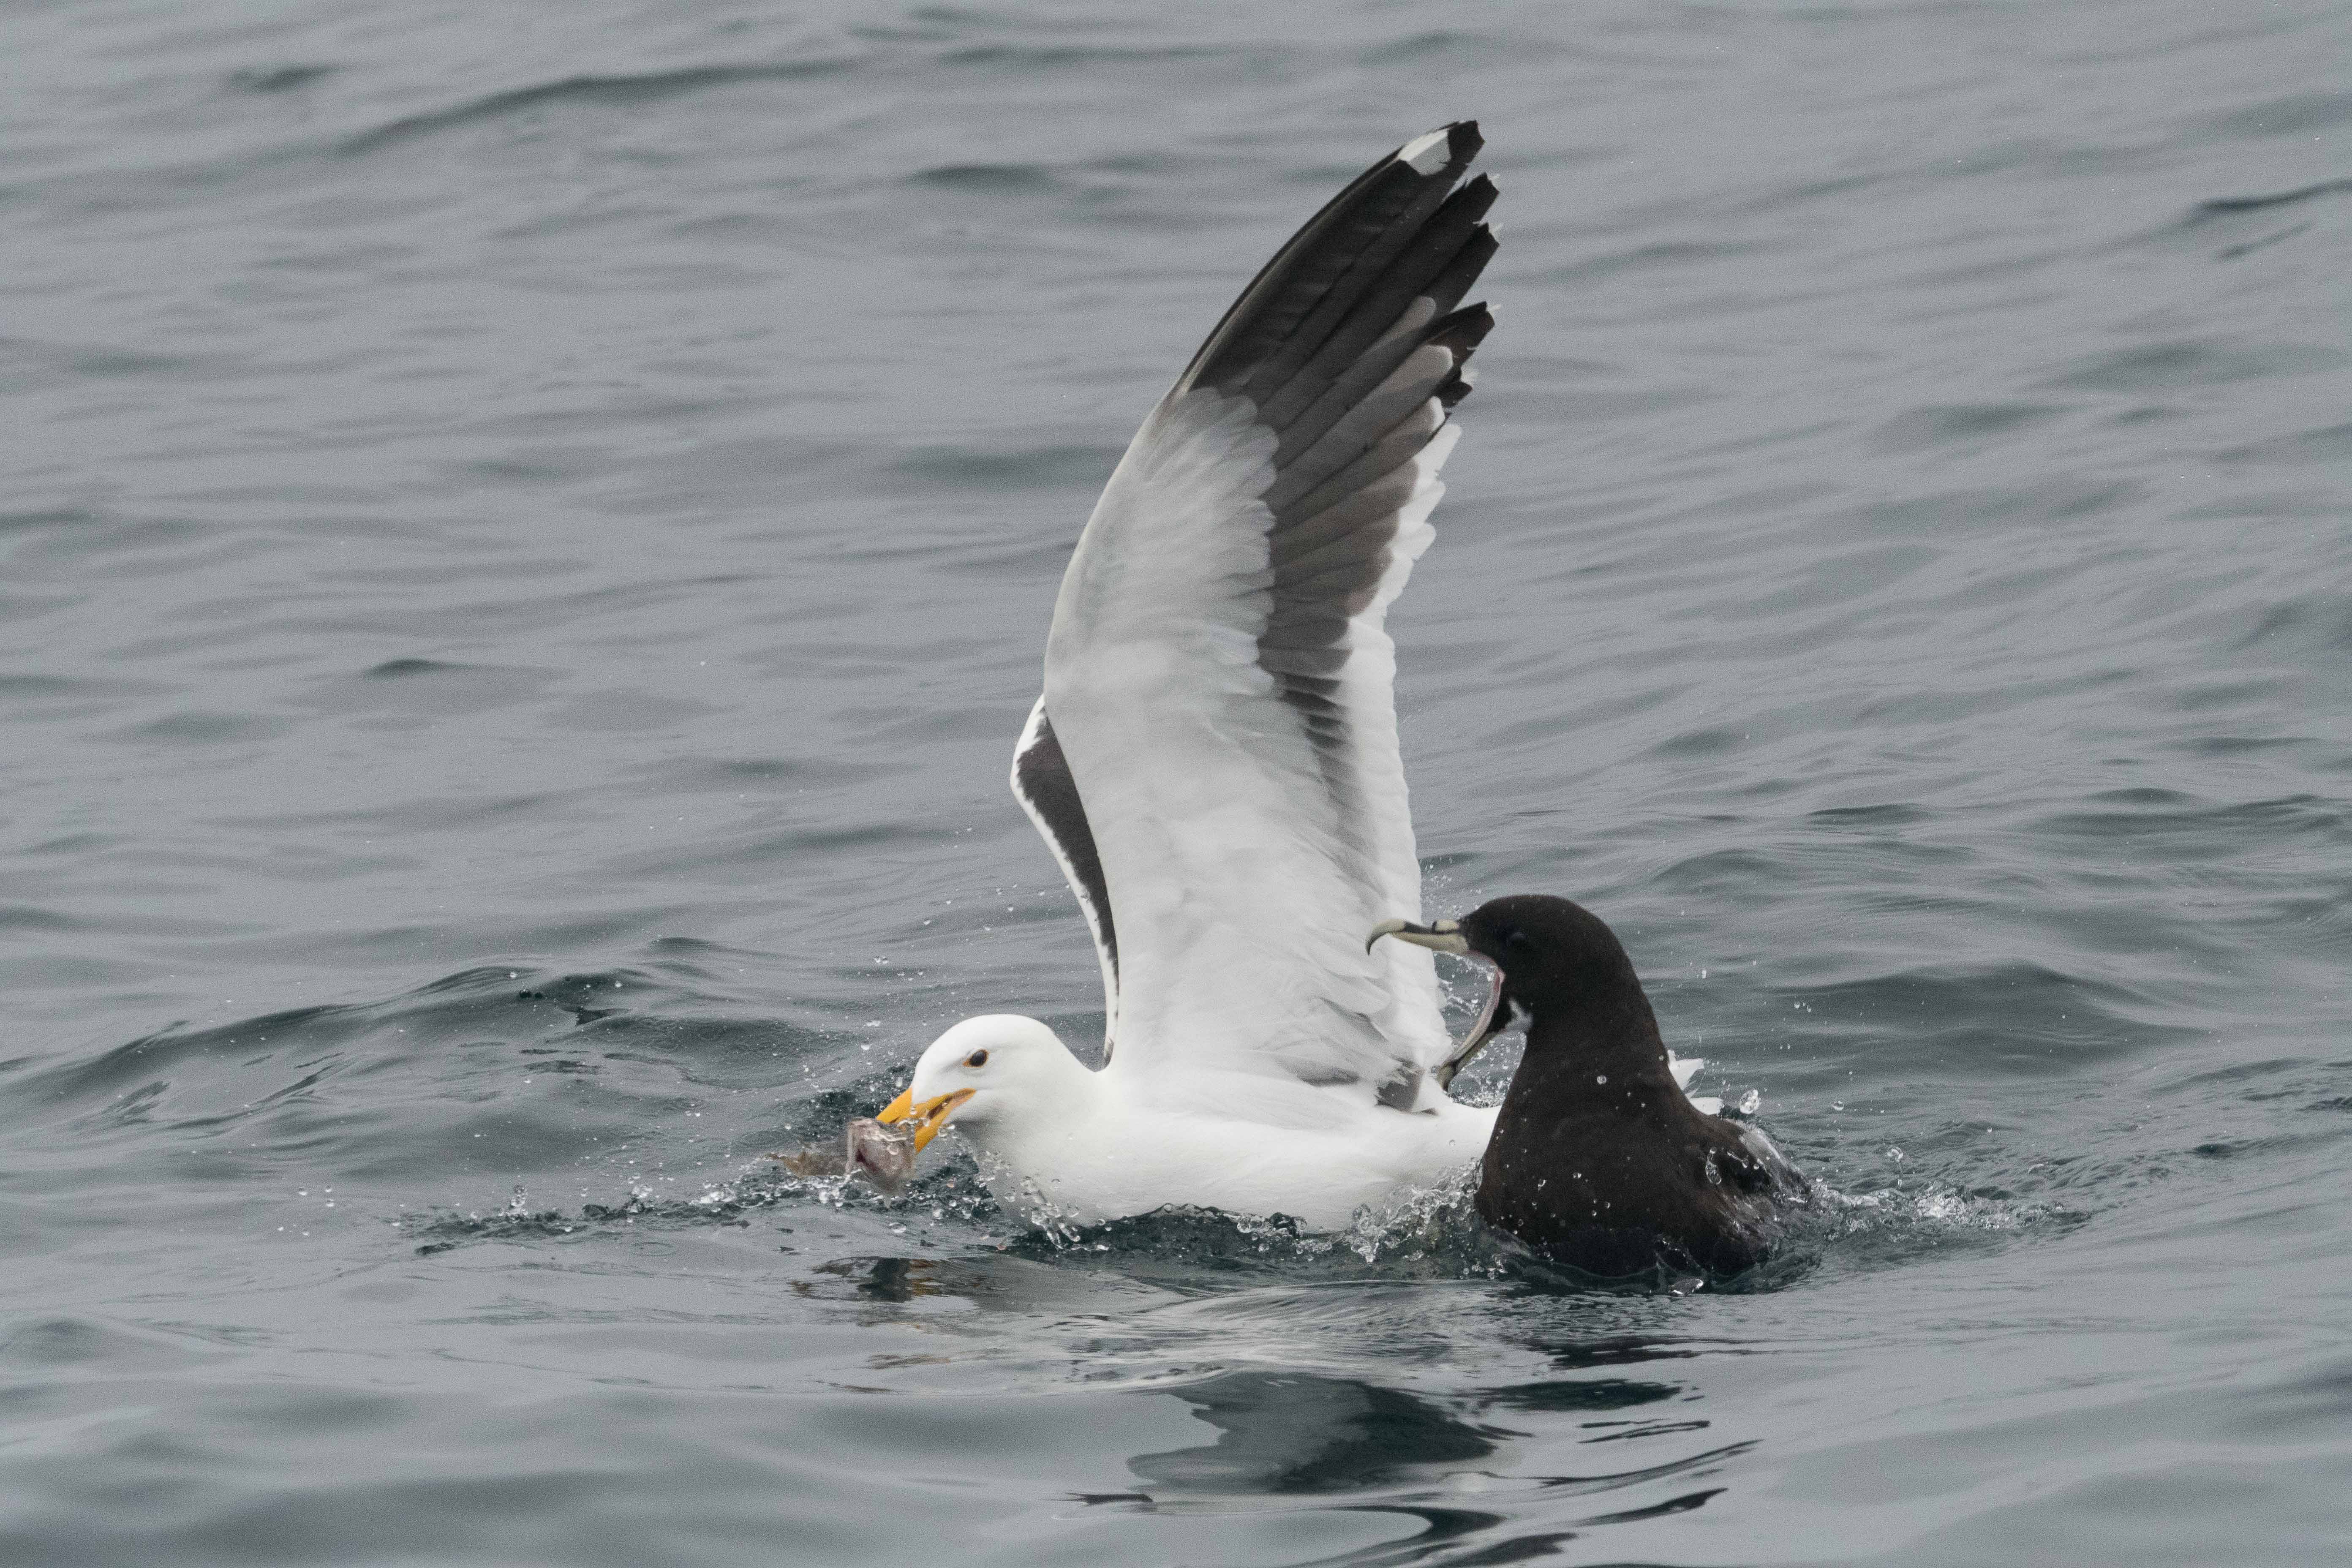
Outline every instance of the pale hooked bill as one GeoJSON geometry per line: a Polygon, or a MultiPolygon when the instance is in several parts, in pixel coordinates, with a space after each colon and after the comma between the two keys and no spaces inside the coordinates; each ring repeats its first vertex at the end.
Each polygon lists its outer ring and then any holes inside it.
{"type": "Polygon", "coordinates": [[[1418,137],[1368,169],[1295,234],[1238,299],[1136,435],[1085,527],[1055,601],[1041,695],[1016,745],[1012,786],[1058,859],[1095,935],[1107,1001],[1103,1067],[1088,1068],[1042,1022],[1006,1014],[964,1019],[930,1044],[881,1121],[911,1123],[919,1148],[949,1124],[976,1146],[990,1187],[1015,1213],[1088,1223],[1178,1205],[1290,1217],[1322,1230],[1447,1178],[1480,1156],[1496,1113],[1452,1100],[1434,1076],[1450,1053],[1430,952],[1403,942],[1366,943],[1376,921],[1421,910],[1420,877],[1393,707],[1394,654],[1384,616],[1425,546],[1473,353],[1494,323],[1484,304],[1461,305],[1497,245],[1483,218],[1497,193],[1486,176],[1462,180],[1483,141],[1465,121],[1418,137]]]}

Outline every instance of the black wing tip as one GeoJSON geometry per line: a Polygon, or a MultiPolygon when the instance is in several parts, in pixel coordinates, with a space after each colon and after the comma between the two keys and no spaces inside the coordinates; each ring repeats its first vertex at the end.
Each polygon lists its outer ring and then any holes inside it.
{"type": "Polygon", "coordinates": [[[1391,155],[1392,160],[1407,163],[1415,173],[1425,177],[1442,177],[1450,184],[1474,160],[1486,144],[1475,119],[1448,122],[1407,142],[1391,155]],[[1434,156],[1443,149],[1443,158],[1434,156]]]}
{"type": "Polygon", "coordinates": [[[1424,344],[1432,344],[1451,349],[1463,355],[1475,349],[1493,329],[1495,321],[1489,307],[1482,301],[1457,310],[1433,325],[1423,341],[1424,344]]]}
{"type": "MultiPolygon", "coordinates": [[[[1443,212],[1444,226],[1481,217],[1496,189],[1484,176],[1454,188],[1485,143],[1475,120],[1451,122],[1411,140],[1364,171],[1292,236],[1229,308],[1170,392],[1171,398],[1202,384],[1260,396],[1280,385],[1280,377],[1253,387],[1249,380],[1294,373],[1324,342],[1407,245],[1443,212]]],[[[1484,255],[1465,250],[1473,264],[1452,277],[1451,299],[1457,300],[1473,283],[1484,255]]]]}

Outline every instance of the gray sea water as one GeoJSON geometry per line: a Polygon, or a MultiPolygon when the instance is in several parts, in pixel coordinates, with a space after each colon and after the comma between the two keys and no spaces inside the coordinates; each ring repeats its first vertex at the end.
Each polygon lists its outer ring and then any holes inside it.
{"type": "Polygon", "coordinates": [[[0,1552],[6,1564],[2312,1563],[2352,1550],[2352,13],[2337,3],[1067,5],[18,2],[0,16],[0,1552]],[[1331,1242],[1200,1216],[1024,1236],[949,1157],[902,1199],[790,1182],[761,1158],[878,1106],[935,1030],[970,1011],[1027,1010],[1085,1040],[1101,1003],[1082,919],[1003,784],[1066,552],[1131,428],[1270,249],[1372,156],[1452,117],[1483,121],[1505,243],[1482,290],[1496,312],[1433,549],[1391,624],[1433,913],[1518,889],[1574,895],[1624,933],[1675,1045],[1843,1198],[1748,1289],[1680,1296],[1573,1290],[1500,1263],[1456,1205],[1331,1242]]]}

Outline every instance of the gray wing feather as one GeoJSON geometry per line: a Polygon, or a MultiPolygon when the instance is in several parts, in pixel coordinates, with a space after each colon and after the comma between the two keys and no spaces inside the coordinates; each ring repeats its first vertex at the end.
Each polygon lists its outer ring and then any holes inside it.
{"type": "Polygon", "coordinates": [[[1011,777],[1012,790],[1054,853],[1076,897],[1095,940],[1104,984],[1106,1012],[1104,1058],[1107,1063],[1114,1051],[1118,1011],[1118,951],[1110,900],[1100,856],[1066,756],[1040,697],[1016,746],[1011,777]]]}

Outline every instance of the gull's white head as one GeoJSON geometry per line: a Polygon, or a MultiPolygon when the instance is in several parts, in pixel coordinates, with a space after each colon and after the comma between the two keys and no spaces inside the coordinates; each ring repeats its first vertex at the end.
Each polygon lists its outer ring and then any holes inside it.
{"type": "Polygon", "coordinates": [[[1016,1015],[989,1015],[964,1019],[936,1038],[917,1061],[910,1086],[877,1116],[884,1123],[908,1122],[919,1151],[950,1120],[984,1143],[1024,1122],[1061,1121],[1077,1112],[1094,1076],[1043,1022],[1016,1015]]]}

